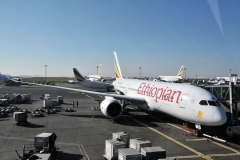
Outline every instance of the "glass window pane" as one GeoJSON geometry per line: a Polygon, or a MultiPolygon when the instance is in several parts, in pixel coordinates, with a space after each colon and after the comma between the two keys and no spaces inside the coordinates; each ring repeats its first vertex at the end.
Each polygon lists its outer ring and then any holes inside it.
{"type": "Polygon", "coordinates": [[[208,104],[206,100],[201,100],[199,104],[202,105],[208,105],[208,104]]]}
{"type": "Polygon", "coordinates": [[[213,106],[217,106],[216,102],[214,101],[208,101],[209,105],[213,106]]]}

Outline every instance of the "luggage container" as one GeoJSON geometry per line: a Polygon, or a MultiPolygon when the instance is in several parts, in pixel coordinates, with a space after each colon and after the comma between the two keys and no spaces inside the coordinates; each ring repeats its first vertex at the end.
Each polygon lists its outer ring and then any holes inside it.
{"type": "Polygon", "coordinates": [[[51,101],[49,100],[43,100],[43,108],[53,107],[51,106],[53,106],[51,101]]]}
{"type": "Polygon", "coordinates": [[[130,148],[136,149],[137,151],[141,152],[141,148],[146,147],[151,147],[152,145],[152,143],[144,138],[137,138],[133,139],[130,139],[130,148]]]}
{"type": "Polygon", "coordinates": [[[110,140],[106,140],[105,143],[105,154],[103,155],[104,157],[105,158],[109,160],[117,160],[118,158],[118,149],[125,148],[127,147],[125,142],[121,141],[112,140],[112,139],[110,140]]]}
{"type": "Polygon", "coordinates": [[[29,124],[29,122],[27,120],[27,113],[25,112],[14,112],[13,115],[14,122],[16,125],[20,125],[29,124]]]}
{"type": "Polygon", "coordinates": [[[13,97],[12,101],[14,101],[14,103],[21,103],[22,101],[22,97],[20,93],[13,93],[13,97]]]}
{"type": "Polygon", "coordinates": [[[39,151],[43,150],[44,147],[45,151],[47,148],[49,152],[52,152],[54,150],[55,146],[55,142],[57,137],[55,133],[42,133],[40,134],[35,136],[34,139],[34,146],[37,151],[39,151]]]}
{"type": "Polygon", "coordinates": [[[63,96],[57,96],[57,103],[62,104],[63,104],[63,96]]]}
{"type": "Polygon", "coordinates": [[[136,150],[132,148],[126,148],[122,149],[119,149],[118,152],[118,160],[141,160],[141,154],[136,150]]]}
{"type": "Polygon", "coordinates": [[[0,105],[5,106],[9,104],[7,99],[0,99],[0,105]]]}
{"type": "Polygon", "coordinates": [[[130,137],[128,133],[126,132],[122,132],[124,131],[120,132],[112,133],[112,136],[113,140],[118,140],[118,139],[126,143],[127,146],[129,146],[129,141],[130,137]]]}
{"type": "Polygon", "coordinates": [[[141,148],[142,160],[149,160],[149,159],[153,160],[157,160],[161,158],[166,158],[166,150],[165,150],[159,146],[155,146],[157,147],[145,147],[141,148]]]}
{"type": "Polygon", "coordinates": [[[22,101],[30,101],[31,97],[31,93],[23,93],[25,94],[21,94],[22,98],[22,101]]]}

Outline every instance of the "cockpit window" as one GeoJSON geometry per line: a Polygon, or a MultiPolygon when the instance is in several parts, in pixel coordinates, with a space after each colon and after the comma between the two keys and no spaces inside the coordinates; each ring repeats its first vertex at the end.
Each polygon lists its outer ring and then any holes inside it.
{"type": "Polygon", "coordinates": [[[217,101],[215,102],[218,104],[216,105],[221,106],[221,104],[217,101]]]}
{"type": "Polygon", "coordinates": [[[214,101],[212,101],[208,100],[209,105],[214,106],[218,106],[216,102],[214,101]]]}
{"type": "Polygon", "coordinates": [[[202,100],[198,103],[201,105],[208,105],[207,101],[206,100],[202,100]]]}

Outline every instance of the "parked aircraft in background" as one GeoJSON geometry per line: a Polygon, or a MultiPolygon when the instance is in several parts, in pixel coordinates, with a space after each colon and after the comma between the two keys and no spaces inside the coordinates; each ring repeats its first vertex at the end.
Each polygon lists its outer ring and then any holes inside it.
{"type": "Polygon", "coordinates": [[[70,84],[75,84],[75,81],[73,80],[68,80],[67,83],[70,84]]]}
{"type": "MultiPolygon", "coordinates": [[[[209,84],[221,85],[224,84],[229,84],[230,78],[231,77],[214,77],[207,81],[208,83],[209,84]]],[[[240,80],[240,77],[234,77],[236,78],[232,77],[231,81],[234,82],[236,81],[238,84],[240,80]]]]}
{"type": "Polygon", "coordinates": [[[182,75],[184,68],[184,66],[182,66],[179,71],[177,75],[178,76],[161,76],[161,75],[155,78],[153,81],[157,81],[172,82],[177,82],[182,79],[182,75]]]}
{"type": "Polygon", "coordinates": [[[11,75],[5,74],[1,74],[0,72],[0,80],[4,81],[2,82],[7,82],[11,80],[12,79],[11,75]]]}
{"type": "MultiPolygon", "coordinates": [[[[206,90],[199,87],[194,86],[185,84],[171,83],[158,82],[142,80],[126,79],[123,78],[119,64],[116,52],[114,52],[114,64],[116,79],[113,83],[114,89],[119,95],[113,94],[103,93],[79,89],[56,86],[50,86],[39,84],[35,84],[38,85],[56,88],[80,92],[90,94],[100,95],[106,98],[101,102],[100,107],[101,110],[104,115],[109,118],[118,118],[122,113],[126,104],[132,104],[136,105],[140,108],[147,111],[156,111],[165,113],[183,120],[189,122],[194,123],[197,129],[195,134],[198,135],[201,133],[201,125],[213,126],[217,126],[222,125],[226,123],[227,119],[225,112],[218,101],[216,97],[211,93],[206,90]]],[[[84,82],[85,80],[78,71],[74,68],[74,73],[78,80],[84,82]]]]}
{"type": "Polygon", "coordinates": [[[102,89],[106,89],[108,91],[112,91],[113,86],[112,85],[111,83],[100,82],[94,81],[89,80],[84,78],[76,68],[73,68],[73,72],[76,79],[77,79],[77,83],[78,83],[86,87],[91,88],[102,89]]]}
{"type": "Polygon", "coordinates": [[[22,81],[22,78],[12,78],[12,76],[7,74],[1,74],[0,72],[0,80],[4,82],[6,86],[7,85],[21,85],[22,81]]]}
{"type": "Polygon", "coordinates": [[[88,80],[93,81],[106,81],[106,79],[101,76],[102,71],[101,66],[102,66],[100,63],[98,70],[98,74],[96,75],[88,75],[87,78],[88,80]]]}

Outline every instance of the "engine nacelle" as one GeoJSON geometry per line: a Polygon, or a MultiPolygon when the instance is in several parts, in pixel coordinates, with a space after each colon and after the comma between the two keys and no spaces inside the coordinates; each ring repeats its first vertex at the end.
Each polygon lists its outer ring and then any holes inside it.
{"type": "Polygon", "coordinates": [[[123,109],[123,108],[119,101],[115,99],[112,97],[105,97],[105,99],[101,102],[100,107],[102,112],[106,117],[111,118],[119,118],[117,117],[121,116],[123,109]]]}

